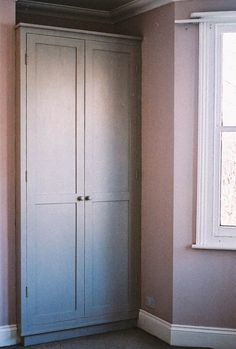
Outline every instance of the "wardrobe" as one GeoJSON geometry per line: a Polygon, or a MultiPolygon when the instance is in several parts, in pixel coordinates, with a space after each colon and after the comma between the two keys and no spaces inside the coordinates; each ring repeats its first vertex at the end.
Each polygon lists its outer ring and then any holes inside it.
{"type": "Polygon", "coordinates": [[[141,180],[140,147],[140,38],[26,24],[19,24],[16,29],[17,43],[17,221],[18,279],[18,325],[23,344],[27,345],[135,326],[139,307],[140,221],[140,184],[141,180]]]}

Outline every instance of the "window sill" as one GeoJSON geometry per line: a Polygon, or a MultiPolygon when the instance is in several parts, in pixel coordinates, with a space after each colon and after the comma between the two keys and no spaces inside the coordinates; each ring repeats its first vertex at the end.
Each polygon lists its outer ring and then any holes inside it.
{"type": "Polygon", "coordinates": [[[215,245],[217,246],[211,245],[207,245],[193,244],[192,247],[193,249],[208,250],[223,250],[236,251],[236,246],[226,246],[223,245],[219,246],[215,245]]]}

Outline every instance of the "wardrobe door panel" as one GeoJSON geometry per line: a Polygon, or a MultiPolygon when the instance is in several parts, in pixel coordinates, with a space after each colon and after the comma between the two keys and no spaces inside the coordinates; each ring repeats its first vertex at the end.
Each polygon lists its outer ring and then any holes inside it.
{"type": "Polygon", "coordinates": [[[34,133],[37,140],[36,149],[37,162],[35,162],[36,170],[36,192],[40,194],[67,193],[72,193],[76,191],[76,148],[75,144],[76,140],[75,136],[76,122],[76,91],[75,87],[76,79],[76,47],[67,47],[37,43],[35,47],[36,71],[36,79],[34,83],[35,101],[34,107],[37,117],[34,121],[34,133]]]}
{"type": "Polygon", "coordinates": [[[76,209],[75,204],[51,204],[37,205],[36,209],[35,232],[33,247],[35,266],[37,273],[35,280],[34,290],[36,295],[35,302],[35,310],[38,315],[61,313],[73,312],[75,308],[75,303],[76,297],[75,290],[75,263],[76,253],[75,249],[76,239],[76,209]]]}
{"type": "Polygon", "coordinates": [[[26,315],[28,328],[40,329],[41,324],[55,330],[64,321],[74,320],[83,315],[84,309],[84,213],[84,204],[77,201],[77,195],[84,195],[84,45],[84,41],[61,38],[54,36],[28,34],[27,43],[28,62],[27,67],[27,187],[27,301],[26,315]]]}
{"type": "MultiPolygon", "coordinates": [[[[93,179],[93,187],[97,193],[116,193],[129,191],[129,134],[130,130],[129,107],[129,54],[126,52],[114,52],[111,50],[93,50],[93,65],[92,67],[94,76],[92,77],[94,85],[89,93],[93,93],[93,106],[95,114],[92,121],[95,132],[93,132],[93,167],[96,171],[96,175],[93,179]]],[[[89,104],[88,108],[92,108],[89,104]]],[[[88,118],[91,115],[87,114],[88,118]]]]}
{"type": "Polygon", "coordinates": [[[135,73],[136,61],[135,50],[132,46],[113,43],[109,44],[96,42],[86,42],[86,109],[85,148],[85,195],[90,196],[85,203],[85,237],[85,313],[87,317],[126,312],[132,309],[132,305],[135,301],[134,286],[135,273],[133,252],[136,229],[132,215],[134,202],[133,197],[136,165],[135,146],[136,133],[135,108],[137,104],[135,73]]]}
{"type": "Polygon", "coordinates": [[[97,308],[101,307],[108,311],[112,309],[116,310],[117,299],[120,304],[128,304],[128,276],[129,278],[128,267],[129,263],[128,258],[128,234],[129,230],[128,223],[128,215],[129,209],[127,201],[104,202],[106,201],[93,204],[92,212],[93,226],[93,237],[91,240],[89,248],[91,254],[90,258],[91,258],[90,268],[87,268],[87,272],[93,276],[92,284],[93,292],[93,307],[97,308]]]}

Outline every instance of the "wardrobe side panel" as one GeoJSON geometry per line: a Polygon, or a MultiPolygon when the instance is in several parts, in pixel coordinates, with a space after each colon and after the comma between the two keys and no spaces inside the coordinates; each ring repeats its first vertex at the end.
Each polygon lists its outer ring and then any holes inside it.
{"type": "Polygon", "coordinates": [[[25,295],[26,273],[25,263],[26,257],[26,179],[25,175],[26,167],[26,66],[25,62],[26,46],[26,37],[25,30],[21,29],[17,29],[16,32],[16,222],[17,266],[17,292],[18,296],[17,307],[18,332],[21,333],[25,327],[25,321],[26,299],[25,295]]]}

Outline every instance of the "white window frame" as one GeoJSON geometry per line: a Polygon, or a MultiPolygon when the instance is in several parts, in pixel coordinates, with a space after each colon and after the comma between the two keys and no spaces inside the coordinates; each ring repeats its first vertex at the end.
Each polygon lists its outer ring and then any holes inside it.
{"type": "Polygon", "coordinates": [[[221,131],[236,131],[236,127],[222,127],[221,122],[221,99],[222,45],[222,41],[223,33],[230,32],[236,32],[236,13],[232,12],[218,13],[200,13],[191,15],[194,18],[198,17],[199,25],[199,99],[198,134],[198,174],[197,197],[197,213],[196,236],[196,243],[192,248],[209,249],[236,250],[236,227],[220,226],[220,190],[221,186],[220,182],[221,160],[221,131]]]}

